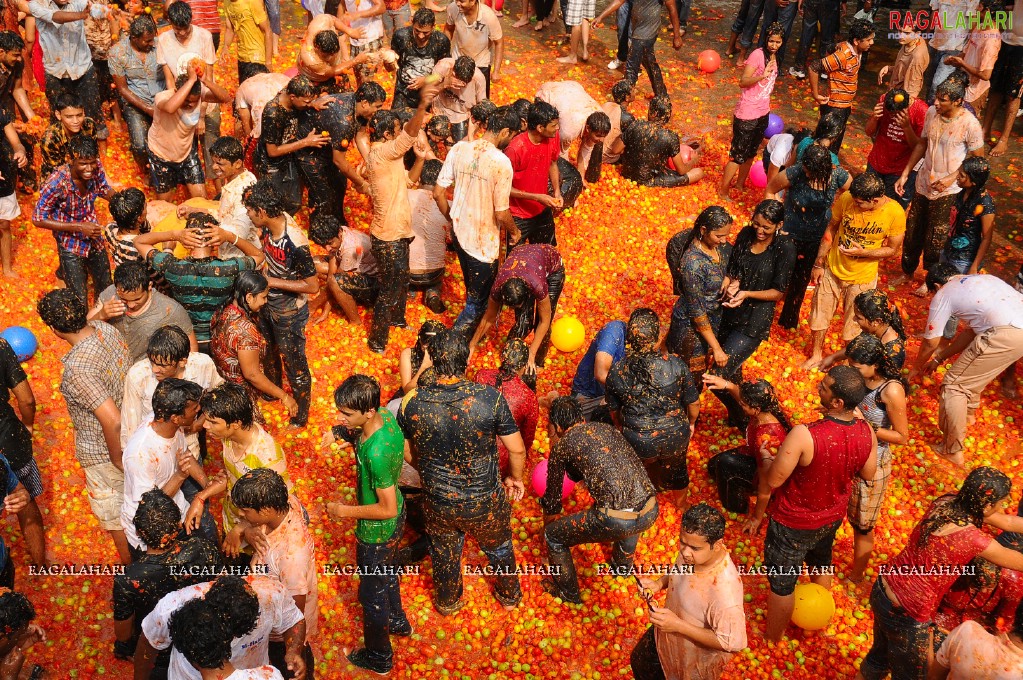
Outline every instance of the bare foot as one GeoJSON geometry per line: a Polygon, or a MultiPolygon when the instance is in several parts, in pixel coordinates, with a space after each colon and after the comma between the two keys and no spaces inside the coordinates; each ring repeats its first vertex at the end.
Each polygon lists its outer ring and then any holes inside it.
{"type": "Polygon", "coordinates": [[[515,28],[521,28],[529,25],[530,21],[528,16],[521,16],[518,21],[515,22],[512,26],[515,28]]]}
{"type": "Polygon", "coordinates": [[[1004,155],[1008,149],[1008,145],[1005,139],[1002,139],[991,149],[990,154],[991,157],[998,157],[1004,155]]]}
{"type": "Polygon", "coordinates": [[[540,21],[534,26],[533,30],[537,32],[540,32],[544,30],[544,29],[548,24],[546,20],[542,21],[540,21]]]}
{"type": "Polygon", "coordinates": [[[894,286],[899,286],[911,280],[911,277],[903,274],[889,282],[889,285],[894,286]]]}
{"type": "Polygon", "coordinates": [[[1002,381],[1001,386],[1001,393],[1006,399],[1014,400],[1018,398],[1018,393],[1015,378],[1002,381]]]}
{"type": "Polygon", "coordinates": [[[946,454],[944,445],[939,443],[931,445],[932,449],[939,458],[959,468],[965,468],[965,458],[962,451],[952,455],[946,454]]]}
{"type": "Polygon", "coordinates": [[[579,61],[575,54],[571,54],[566,56],[557,58],[557,62],[565,64],[578,64],[579,61]]]}
{"type": "Polygon", "coordinates": [[[17,273],[12,270],[3,270],[3,277],[7,279],[13,280],[17,280],[21,278],[17,273]]]}
{"type": "Polygon", "coordinates": [[[818,369],[824,358],[820,355],[816,354],[813,355],[801,365],[802,370],[812,371],[818,369]]]}
{"type": "Polygon", "coordinates": [[[914,296],[922,298],[927,296],[928,290],[926,284],[923,284],[912,292],[914,296]]]}

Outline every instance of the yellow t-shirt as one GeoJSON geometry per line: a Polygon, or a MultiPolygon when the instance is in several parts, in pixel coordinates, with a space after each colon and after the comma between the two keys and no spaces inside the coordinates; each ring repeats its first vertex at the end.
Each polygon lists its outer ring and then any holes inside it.
{"type": "Polygon", "coordinates": [[[832,221],[838,225],[835,241],[828,255],[828,265],[833,274],[841,281],[848,284],[869,284],[877,279],[879,260],[873,259],[848,257],[840,253],[839,246],[857,245],[867,250],[880,248],[886,239],[904,234],[906,227],[905,211],[897,202],[889,198],[874,210],[862,211],[855,202],[850,192],[845,192],[836,200],[832,221]]]}
{"type": "Polygon", "coordinates": [[[236,36],[238,62],[266,64],[265,37],[259,25],[268,20],[262,0],[227,0],[223,5],[225,13],[236,36]]]}

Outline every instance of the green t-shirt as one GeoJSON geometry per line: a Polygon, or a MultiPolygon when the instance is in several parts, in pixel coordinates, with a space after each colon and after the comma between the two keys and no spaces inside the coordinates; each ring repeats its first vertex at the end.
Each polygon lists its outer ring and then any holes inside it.
{"type": "MultiPolygon", "coordinates": [[[[403,496],[397,488],[397,483],[403,464],[404,437],[393,416],[386,408],[377,409],[383,420],[383,426],[364,441],[360,439],[356,443],[357,485],[357,497],[360,505],[371,505],[378,502],[376,489],[396,486],[397,507],[399,516],[403,508],[403,496]]],[[[397,517],[387,520],[357,520],[356,538],[365,543],[384,543],[393,535],[397,522],[397,517]]]]}

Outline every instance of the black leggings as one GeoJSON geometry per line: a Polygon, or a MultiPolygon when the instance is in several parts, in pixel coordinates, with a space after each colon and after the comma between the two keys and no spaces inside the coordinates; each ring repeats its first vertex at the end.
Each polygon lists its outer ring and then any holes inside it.
{"type": "Polygon", "coordinates": [[[708,473],[718,486],[719,499],[723,507],[730,512],[744,514],[749,511],[749,496],[755,492],[754,481],[757,470],[756,460],[751,456],[740,453],[738,449],[731,449],[713,456],[707,463],[708,473]]]}
{"type": "Polygon", "coordinates": [[[812,241],[794,240],[797,254],[797,258],[791,275],[782,310],[778,320],[779,325],[790,330],[794,330],[798,324],[801,307],[802,307],[814,264],[820,244],[820,240],[812,241]]]}

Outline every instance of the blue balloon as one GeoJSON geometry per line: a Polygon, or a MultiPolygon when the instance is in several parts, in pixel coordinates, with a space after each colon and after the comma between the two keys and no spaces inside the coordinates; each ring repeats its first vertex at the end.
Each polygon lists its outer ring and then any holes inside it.
{"type": "Polygon", "coordinates": [[[20,362],[26,361],[32,357],[38,348],[38,343],[36,338],[32,332],[27,328],[19,326],[13,326],[4,330],[0,335],[6,340],[13,350],[20,362]]]}
{"type": "Polygon", "coordinates": [[[775,135],[784,131],[784,122],[781,117],[773,113],[769,114],[769,115],[769,121],[764,135],[765,139],[769,139],[775,135]]]}

